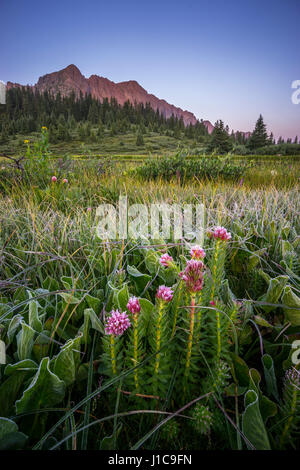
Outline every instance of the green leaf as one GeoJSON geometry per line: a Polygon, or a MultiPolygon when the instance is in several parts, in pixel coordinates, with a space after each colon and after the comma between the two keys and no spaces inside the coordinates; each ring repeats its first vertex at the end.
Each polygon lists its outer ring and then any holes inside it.
{"type": "MultiPolygon", "coordinates": [[[[269,286],[267,292],[262,298],[261,300],[264,302],[272,304],[277,304],[284,289],[288,280],[288,276],[282,276],[284,275],[271,279],[269,282],[269,286]]],[[[266,305],[261,306],[266,312],[270,312],[274,307],[266,305]]]]}
{"type": "Polygon", "coordinates": [[[115,295],[117,299],[118,308],[122,311],[125,311],[126,309],[129,298],[129,293],[128,289],[127,284],[124,284],[124,285],[115,295]]]}
{"type": "Polygon", "coordinates": [[[260,388],[261,376],[259,372],[256,369],[252,368],[249,371],[249,376],[250,380],[249,384],[249,388],[253,390],[257,393],[259,400],[259,406],[263,421],[266,422],[268,418],[274,416],[277,412],[277,408],[276,404],[267,397],[263,395],[260,388]]]}
{"type": "Polygon", "coordinates": [[[34,342],[35,332],[31,327],[24,322],[21,323],[22,327],[22,330],[18,333],[17,338],[17,353],[19,360],[23,360],[29,358],[30,358],[34,342]]]}
{"type": "Polygon", "coordinates": [[[128,265],[127,267],[127,271],[130,277],[132,277],[136,287],[137,291],[139,294],[143,292],[147,285],[153,279],[149,275],[141,273],[138,269],[133,266],[128,265]]]}
{"type": "Polygon", "coordinates": [[[13,364],[8,364],[5,369],[4,373],[6,376],[10,376],[16,372],[17,371],[30,371],[35,372],[38,368],[38,364],[30,359],[26,359],[13,364]]]}
{"type": "Polygon", "coordinates": [[[18,397],[20,393],[24,381],[28,375],[28,371],[19,371],[11,376],[1,384],[0,389],[0,416],[9,416],[13,413],[15,401],[18,397]]]}
{"type": "Polygon", "coordinates": [[[265,426],[260,412],[259,405],[258,397],[257,393],[253,390],[249,390],[245,396],[245,410],[242,416],[242,430],[244,434],[254,447],[257,450],[269,450],[271,449],[269,440],[265,426]]]}
{"type": "Polygon", "coordinates": [[[277,383],[275,373],[273,360],[271,356],[267,354],[264,354],[263,358],[262,356],[262,361],[264,369],[264,373],[267,387],[268,394],[274,396],[276,400],[279,400],[279,396],[277,387],[277,383]]]}
{"type": "Polygon", "coordinates": [[[24,413],[22,412],[37,410],[42,408],[54,406],[55,405],[63,400],[65,392],[65,383],[61,380],[53,373],[49,370],[49,358],[47,357],[41,361],[38,371],[28,387],[24,392],[20,400],[16,400],[16,408],[17,414],[24,413]]]}
{"type": "Polygon", "coordinates": [[[289,285],[285,287],[284,292],[282,297],[282,301],[284,305],[283,308],[285,315],[286,320],[290,322],[292,326],[300,326],[300,298],[294,293],[289,285]],[[288,307],[290,308],[284,308],[286,307],[284,306],[288,307]]]}
{"type": "Polygon", "coordinates": [[[11,320],[9,324],[7,335],[10,344],[12,342],[16,332],[19,326],[20,326],[23,319],[23,318],[21,315],[17,314],[11,320]]]}
{"type": "Polygon", "coordinates": [[[259,264],[261,256],[265,253],[266,249],[264,248],[261,249],[256,251],[249,257],[248,264],[248,271],[250,271],[252,270],[259,264]]]}
{"type": "Polygon", "coordinates": [[[249,383],[249,368],[244,360],[235,354],[231,352],[232,363],[234,370],[234,376],[238,384],[243,387],[248,387],[249,383]]]}
{"type": "Polygon", "coordinates": [[[7,434],[4,438],[0,439],[0,451],[3,450],[16,450],[23,449],[25,445],[28,438],[24,433],[20,432],[14,432],[7,434]]]}
{"type": "Polygon", "coordinates": [[[8,418],[0,417],[0,439],[1,439],[6,435],[10,433],[15,432],[18,430],[18,427],[16,423],[8,418]]]}
{"type": "Polygon", "coordinates": [[[274,326],[268,322],[262,317],[257,315],[255,315],[254,318],[255,323],[256,323],[261,326],[269,328],[273,328],[274,326]]]}
{"type": "Polygon", "coordinates": [[[156,274],[158,270],[159,272],[160,266],[159,259],[160,259],[157,253],[153,250],[148,250],[144,259],[146,267],[151,274],[156,274]]]}
{"type": "Polygon", "coordinates": [[[89,308],[91,308],[96,312],[98,312],[100,310],[101,304],[101,300],[88,294],[85,297],[85,299],[87,303],[89,308]]]}
{"type": "Polygon", "coordinates": [[[81,337],[77,337],[76,339],[70,340],[62,347],[60,352],[57,356],[54,361],[54,366],[53,371],[60,379],[64,381],[67,386],[75,381],[77,369],[79,365],[80,361],[80,349],[81,337]]]}
{"type": "Polygon", "coordinates": [[[62,297],[66,304],[70,304],[71,305],[80,303],[81,300],[75,297],[74,294],[70,293],[60,293],[59,295],[62,297]]]}
{"type": "Polygon", "coordinates": [[[86,317],[90,320],[92,328],[98,331],[103,334],[104,334],[104,327],[102,323],[96,314],[93,309],[89,308],[84,310],[84,317],[86,317]]]}
{"type": "Polygon", "coordinates": [[[29,303],[29,324],[31,328],[37,332],[41,332],[43,327],[39,317],[38,311],[38,307],[39,305],[37,301],[31,300],[29,303]]]}

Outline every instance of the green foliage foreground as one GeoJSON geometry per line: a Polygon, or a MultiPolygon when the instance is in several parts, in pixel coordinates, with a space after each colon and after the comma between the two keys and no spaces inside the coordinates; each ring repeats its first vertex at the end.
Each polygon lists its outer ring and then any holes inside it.
{"type": "Polygon", "coordinates": [[[274,186],[253,189],[216,178],[211,182],[188,181],[181,185],[177,181],[149,180],[145,192],[145,183],[136,177],[85,170],[70,171],[68,183],[62,183],[64,168],[57,172],[57,182],[51,182],[51,174],[40,149],[36,149],[36,159],[27,158],[28,169],[22,180],[1,181],[0,220],[0,449],[264,449],[299,449],[300,394],[297,340],[300,332],[299,192],[297,186],[279,189],[274,186]],[[195,292],[187,286],[181,274],[192,256],[182,243],[151,239],[108,242],[97,239],[95,209],[100,202],[115,202],[123,191],[131,202],[205,202],[207,228],[223,224],[232,235],[230,241],[218,241],[205,234],[204,247],[203,288],[195,292]],[[127,312],[131,325],[120,337],[105,334],[105,326],[112,310],[127,312]],[[160,285],[170,287],[174,295],[168,303],[156,297],[160,285]],[[136,316],[127,309],[128,299],[134,296],[139,300],[141,310],[136,316]],[[160,258],[167,253],[174,259],[168,266],[161,265],[160,258]],[[42,183],[34,172],[35,165],[39,165],[42,183]]]}

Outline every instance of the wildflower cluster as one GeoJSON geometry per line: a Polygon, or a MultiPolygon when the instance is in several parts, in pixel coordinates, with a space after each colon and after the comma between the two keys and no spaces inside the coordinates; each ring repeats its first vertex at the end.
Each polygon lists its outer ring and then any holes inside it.
{"type": "Polygon", "coordinates": [[[200,260],[192,259],[188,261],[184,271],[179,274],[180,278],[185,282],[187,290],[191,293],[195,293],[202,290],[203,286],[204,270],[205,264],[200,260]]]}
{"type": "Polygon", "coordinates": [[[165,267],[170,267],[173,263],[173,258],[168,254],[166,253],[162,255],[160,259],[160,264],[165,267]]]}
{"type": "Polygon", "coordinates": [[[105,328],[105,333],[108,335],[113,335],[114,337],[121,336],[131,325],[129,318],[126,312],[119,312],[119,310],[112,310],[111,315],[107,320],[105,328]]]}
{"type": "Polygon", "coordinates": [[[231,233],[226,230],[226,228],[220,226],[216,226],[214,229],[208,232],[208,236],[217,240],[228,241],[231,239],[231,233]]]}
{"type": "Polygon", "coordinates": [[[206,255],[205,251],[198,245],[194,245],[190,250],[190,254],[191,258],[200,259],[204,259],[206,255]]]}
{"type": "Polygon", "coordinates": [[[140,313],[141,309],[141,306],[139,300],[134,296],[129,299],[127,306],[127,308],[130,312],[131,313],[135,315],[136,314],[140,313]]]}
{"type": "Polygon", "coordinates": [[[172,300],[173,296],[173,292],[171,288],[164,285],[160,285],[157,291],[156,297],[166,302],[170,302],[172,300]]]}
{"type": "Polygon", "coordinates": [[[210,412],[209,408],[199,403],[197,403],[193,411],[194,424],[194,428],[201,434],[208,434],[210,431],[212,425],[213,417],[212,413],[210,412]]]}

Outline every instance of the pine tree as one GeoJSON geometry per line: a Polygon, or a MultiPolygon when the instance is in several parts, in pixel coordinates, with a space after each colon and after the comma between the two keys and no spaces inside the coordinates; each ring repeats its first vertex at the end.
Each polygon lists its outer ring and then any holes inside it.
{"type": "Polygon", "coordinates": [[[225,128],[224,129],[224,124],[222,120],[220,120],[215,123],[214,129],[211,135],[211,140],[208,146],[208,151],[214,151],[218,153],[223,154],[229,152],[232,148],[232,143],[228,134],[225,128]]]}
{"type": "Polygon", "coordinates": [[[249,140],[248,141],[248,145],[251,150],[254,150],[258,148],[263,147],[268,144],[268,137],[265,123],[264,123],[262,115],[260,115],[256,123],[255,128],[249,140]]]}

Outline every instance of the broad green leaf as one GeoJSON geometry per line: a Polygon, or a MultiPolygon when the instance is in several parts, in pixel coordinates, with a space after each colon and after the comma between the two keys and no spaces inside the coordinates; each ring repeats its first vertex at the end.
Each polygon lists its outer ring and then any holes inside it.
{"type": "Polygon", "coordinates": [[[277,387],[277,383],[275,373],[273,360],[271,356],[267,354],[263,354],[265,355],[262,357],[262,361],[264,369],[264,373],[267,386],[267,390],[269,395],[273,395],[276,399],[277,400],[279,400],[279,396],[277,387]]]}
{"type": "Polygon", "coordinates": [[[39,317],[38,310],[39,303],[36,301],[33,300],[29,302],[29,324],[31,328],[37,332],[41,332],[43,327],[39,317]]]}
{"type": "Polygon", "coordinates": [[[18,431],[18,427],[16,423],[8,418],[0,417],[0,439],[1,439],[6,435],[10,433],[18,431]]]}
{"type": "Polygon", "coordinates": [[[129,293],[128,289],[127,284],[124,284],[124,285],[115,295],[117,299],[118,308],[122,311],[125,311],[129,298],[129,293]]]}
{"type": "Polygon", "coordinates": [[[21,398],[16,403],[16,410],[18,414],[28,411],[36,410],[47,407],[52,407],[63,400],[65,393],[65,383],[61,380],[53,373],[49,370],[49,358],[47,357],[41,361],[38,371],[29,386],[24,392],[21,398]]]}
{"type": "Polygon", "coordinates": [[[263,421],[266,422],[268,418],[269,418],[277,414],[277,408],[276,404],[267,397],[263,395],[260,388],[261,376],[259,372],[256,369],[252,368],[249,371],[249,376],[250,380],[249,384],[249,388],[253,390],[257,393],[259,400],[259,406],[263,421]]]}
{"type": "Polygon", "coordinates": [[[23,384],[24,380],[27,379],[29,372],[27,371],[20,371],[10,376],[1,384],[0,389],[0,416],[11,416],[14,411],[14,405],[16,400],[20,394],[23,384]]]}
{"type": "Polygon", "coordinates": [[[282,296],[282,302],[284,305],[283,309],[284,311],[286,320],[290,322],[292,326],[300,326],[300,299],[292,290],[290,286],[286,286],[284,290],[284,292],[282,296]],[[284,308],[286,307],[284,306],[288,307],[290,308],[284,308]]]}
{"type": "Polygon", "coordinates": [[[80,361],[80,349],[81,337],[77,337],[76,339],[70,340],[62,347],[60,352],[57,356],[54,361],[54,366],[53,371],[60,379],[64,381],[67,386],[75,381],[77,369],[79,365],[80,361]]]}
{"type": "Polygon", "coordinates": [[[17,330],[21,324],[23,318],[21,315],[17,314],[11,320],[9,324],[7,335],[10,344],[12,342],[15,334],[17,330]]]}
{"type": "Polygon", "coordinates": [[[254,269],[259,263],[262,255],[265,253],[266,249],[264,248],[261,249],[256,251],[249,257],[248,264],[248,271],[250,271],[254,269]]]}
{"type": "Polygon", "coordinates": [[[235,354],[231,352],[232,364],[234,369],[233,374],[238,384],[239,385],[243,387],[248,387],[249,383],[249,368],[244,360],[235,354]]]}
{"type": "Polygon", "coordinates": [[[17,371],[31,371],[34,373],[38,368],[38,364],[30,359],[26,359],[13,364],[8,364],[5,369],[4,373],[6,376],[10,376],[16,372],[17,371]]]}
{"type": "Polygon", "coordinates": [[[101,300],[88,294],[85,297],[85,299],[87,303],[89,308],[91,308],[96,312],[98,312],[100,310],[101,304],[101,300]]]}
{"type": "Polygon", "coordinates": [[[104,327],[101,321],[96,314],[93,309],[89,308],[84,310],[84,317],[86,317],[90,320],[92,328],[98,331],[103,334],[104,334],[104,327]]]}
{"type": "Polygon", "coordinates": [[[147,285],[153,279],[149,275],[141,273],[138,269],[133,266],[128,265],[127,267],[127,271],[130,277],[132,277],[136,287],[137,291],[139,294],[143,292],[147,285]]]}
{"type": "Polygon", "coordinates": [[[34,343],[35,331],[28,325],[24,322],[22,322],[21,327],[22,325],[22,330],[18,333],[17,338],[17,353],[19,360],[23,360],[31,357],[32,349],[34,343]]]}
{"type": "Polygon", "coordinates": [[[23,449],[25,445],[28,438],[24,433],[20,432],[12,432],[8,434],[7,434],[1,439],[0,440],[0,451],[3,450],[18,450],[23,449]]]}
{"type": "Polygon", "coordinates": [[[259,405],[258,397],[257,393],[253,390],[249,390],[245,396],[245,410],[242,416],[242,430],[244,434],[254,447],[257,450],[269,450],[271,449],[269,440],[265,426],[260,412],[259,405]]]}
{"type": "Polygon", "coordinates": [[[144,259],[146,267],[151,274],[154,274],[158,272],[160,268],[159,258],[160,259],[157,253],[153,250],[148,250],[144,259]]]}
{"type": "MultiPolygon", "coordinates": [[[[288,280],[288,276],[282,276],[284,275],[271,279],[269,282],[269,286],[266,294],[260,299],[264,302],[272,304],[277,304],[279,300],[288,280]]],[[[261,306],[266,312],[270,312],[274,307],[266,305],[261,306]]]]}
{"type": "Polygon", "coordinates": [[[59,295],[62,297],[66,304],[70,304],[71,305],[80,303],[81,300],[76,297],[75,296],[74,294],[70,293],[60,293],[59,295]]]}

